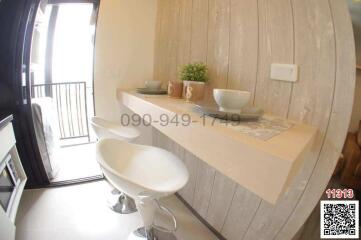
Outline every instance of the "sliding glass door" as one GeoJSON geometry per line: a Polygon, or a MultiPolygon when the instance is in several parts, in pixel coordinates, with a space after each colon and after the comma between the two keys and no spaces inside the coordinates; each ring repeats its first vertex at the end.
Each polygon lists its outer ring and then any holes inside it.
{"type": "Polygon", "coordinates": [[[96,139],[89,127],[89,118],[94,115],[93,82],[93,62],[95,31],[99,2],[96,0],[92,1],[66,0],[41,1],[37,14],[32,41],[31,60],[31,84],[30,89],[32,113],[36,136],[43,164],[48,178],[52,183],[80,181],[103,176],[95,160],[95,148],[94,143],[96,139]]]}

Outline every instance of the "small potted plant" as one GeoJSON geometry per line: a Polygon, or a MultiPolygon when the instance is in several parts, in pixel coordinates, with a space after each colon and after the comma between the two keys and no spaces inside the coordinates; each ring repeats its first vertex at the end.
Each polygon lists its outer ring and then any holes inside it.
{"type": "Polygon", "coordinates": [[[208,79],[207,73],[208,71],[207,65],[201,62],[197,62],[199,63],[192,63],[184,65],[181,69],[180,74],[180,78],[183,82],[183,97],[188,101],[194,101],[203,99],[205,90],[205,84],[208,79]]]}

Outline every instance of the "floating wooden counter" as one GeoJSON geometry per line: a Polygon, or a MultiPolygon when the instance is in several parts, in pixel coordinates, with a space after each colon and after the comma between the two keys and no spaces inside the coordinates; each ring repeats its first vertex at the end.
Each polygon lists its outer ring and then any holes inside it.
{"type": "Polygon", "coordinates": [[[193,110],[194,105],[181,99],[172,99],[165,96],[156,96],[142,95],[126,90],[118,90],[118,100],[135,113],[149,121],[151,125],[193,154],[223,174],[270,203],[275,203],[280,196],[287,188],[302,165],[305,156],[309,151],[317,130],[310,126],[294,122],[292,127],[266,141],[241,133],[217,121],[213,123],[212,118],[203,116],[193,110]],[[181,117],[186,115],[191,117],[190,126],[183,126],[181,117]],[[164,121],[164,115],[169,116],[169,122],[162,121],[161,116],[164,121]],[[170,120],[178,115],[178,124],[170,120]]]}

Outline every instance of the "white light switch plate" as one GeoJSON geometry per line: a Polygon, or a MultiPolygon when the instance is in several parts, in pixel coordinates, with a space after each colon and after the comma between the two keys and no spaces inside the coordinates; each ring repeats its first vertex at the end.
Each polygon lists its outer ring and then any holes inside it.
{"type": "Polygon", "coordinates": [[[296,82],[298,78],[298,66],[293,64],[272,64],[271,67],[271,79],[275,80],[279,80],[292,82],[296,82]]]}

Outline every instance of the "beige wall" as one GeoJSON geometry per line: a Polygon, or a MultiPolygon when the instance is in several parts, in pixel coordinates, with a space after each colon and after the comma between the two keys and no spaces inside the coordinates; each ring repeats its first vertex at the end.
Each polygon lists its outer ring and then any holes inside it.
{"type": "Polygon", "coordinates": [[[97,115],[104,117],[110,120],[119,120],[119,107],[116,98],[116,90],[118,87],[127,88],[141,87],[144,81],[153,78],[153,66],[154,44],[156,13],[157,4],[156,0],[102,0],[100,6],[96,37],[95,52],[95,76],[94,80],[95,98],[95,110],[97,115]]]}

